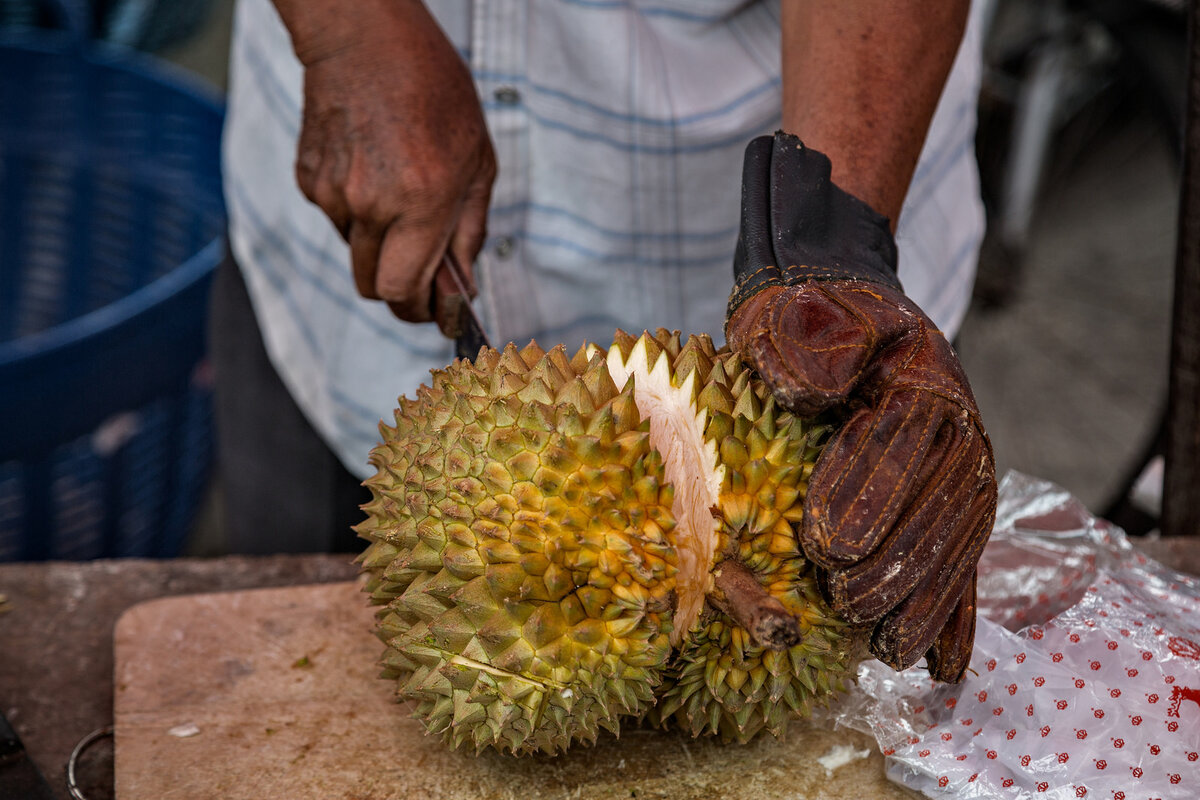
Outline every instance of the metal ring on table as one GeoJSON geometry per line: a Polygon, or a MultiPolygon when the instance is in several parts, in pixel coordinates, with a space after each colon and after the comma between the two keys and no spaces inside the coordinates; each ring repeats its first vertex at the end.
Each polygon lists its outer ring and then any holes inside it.
{"type": "Polygon", "coordinates": [[[69,757],[67,765],[67,786],[70,796],[76,800],[88,800],[78,786],[75,773],[76,765],[82,753],[89,747],[101,739],[113,736],[114,727],[110,725],[93,731],[85,736],[76,744],[69,757]]]}

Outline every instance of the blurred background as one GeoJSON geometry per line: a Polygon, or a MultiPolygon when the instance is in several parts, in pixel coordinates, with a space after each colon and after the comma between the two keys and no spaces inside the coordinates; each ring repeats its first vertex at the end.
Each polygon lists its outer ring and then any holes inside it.
{"type": "MultiPolygon", "coordinates": [[[[215,555],[222,545],[216,522],[221,499],[213,483],[210,387],[204,340],[207,287],[221,252],[222,213],[218,148],[233,0],[0,0],[0,561],[118,556],[215,555]]],[[[1160,431],[1165,407],[1186,62],[1186,22],[1182,0],[990,0],[977,146],[989,222],[974,305],[956,342],[996,449],[999,473],[1014,469],[1058,483],[1095,511],[1138,535],[1154,529],[1161,491],[1160,431]]]]}

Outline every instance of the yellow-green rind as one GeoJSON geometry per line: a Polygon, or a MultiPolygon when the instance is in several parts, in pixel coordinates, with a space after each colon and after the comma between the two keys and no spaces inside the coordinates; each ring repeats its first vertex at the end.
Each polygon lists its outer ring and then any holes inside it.
{"type": "Polygon", "coordinates": [[[385,643],[384,674],[397,680],[399,696],[416,702],[416,716],[453,746],[521,752],[557,752],[575,741],[593,741],[601,729],[617,730],[620,716],[647,711],[668,655],[675,554],[668,541],[672,492],[628,391],[617,392],[600,357],[591,361],[583,350],[570,360],[560,347],[545,354],[533,344],[523,351],[487,352],[474,364],[458,360],[401,406],[370,459],[379,472],[366,483],[374,495],[358,533],[372,543],[361,557],[373,603],[380,604],[378,634],[385,643]]]}

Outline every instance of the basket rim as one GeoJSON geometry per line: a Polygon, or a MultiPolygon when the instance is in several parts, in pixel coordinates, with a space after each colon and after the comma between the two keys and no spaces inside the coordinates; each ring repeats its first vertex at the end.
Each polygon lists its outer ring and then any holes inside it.
{"type": "Polygon", "coordinates": [[[217,268],[224,250],[224,235],[218,235],[181,264],[158,278],[113,302],[72,319],[38,332],[0,344],[0,368],[8,368],[49,357],[107,331],[128,323],[157,305],[164,302],[205,278],[217,268]]]}
{"type": "Polygon", "coordinates": [[[124,72],[165,85],[197,101],[219,116],[224,116],[224,92],[201,76],[159,57],[128,47],[94,39],[80,41],[74,33],[65,30],[13,27],[0,30],[0,48],[29,51],[47,55],[55,55],[82,61],[90,66],[124,72]]]}
{"type": "MultiPolygon", "coordinates": [[[[107,305],[33,334],[0,343],[0,366],[5,368],[53,355],[98,334],[129,322],[148,309],[203,279],[216,268],[222,255],[224,235],[219,233],[203,247],[165,274],[107,305]]],[[[186,96],[220,119],[224,114],[223,92],[193,73],[155,56],[122,46],[95,40],[81,41],[70,31],[52,29],[12,28],[0,31],[0,48],[28,51],[82,61],[89,67],[119,71],[160,85],[186,96]]]]}

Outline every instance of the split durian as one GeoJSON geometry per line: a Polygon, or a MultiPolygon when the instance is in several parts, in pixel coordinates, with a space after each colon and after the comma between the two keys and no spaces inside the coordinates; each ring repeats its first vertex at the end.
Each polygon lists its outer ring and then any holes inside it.
{"type": "Polygon", "coordinates": [[[357,533],[370,543],[360,558],[384,643],[383,676],[396,681],[399,699],[413,701],[417,718],[452,745],[517,753],[554,752],[639,721],[744,742],[763,730],[781,735],[789,719],[844,685],[863,653],[863,633],[838,619],[822,600],[791,526],[800,520],[807,479],[829,429],[779,409],[763,383],[729,350],[716,350],[707,335],[687,338],[661,329],[635,338],[619,330],[611,348],[587,345],[570,357],[564,348],[483,349],[474,361],[456,360],[400,405],[369,458],[378,472],[365,483],[373,493],[357,533]]]}

